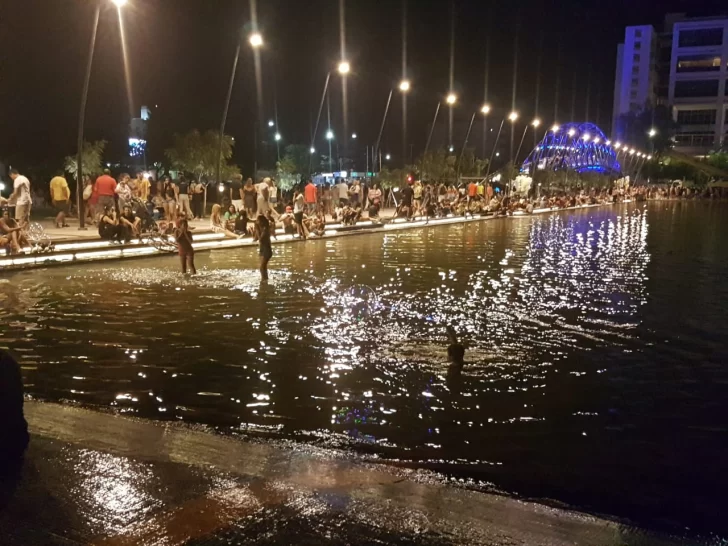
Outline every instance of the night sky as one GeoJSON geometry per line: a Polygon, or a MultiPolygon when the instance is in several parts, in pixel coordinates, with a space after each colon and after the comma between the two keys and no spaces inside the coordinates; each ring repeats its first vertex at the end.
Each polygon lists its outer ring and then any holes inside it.
{"type": "MultiPolygon", "coordinates": [[[[576,102],[577,122],[585,117],[587,80],[591,82],[590,118],[609,130],[616,49],[628,24],[661,24],[665,13],[718,14],[728,10],[722,0],[540,1],[408,0],[408,74],[413,87],[408,99],[409,139],[415,156],[422,152],[436,103],[449,90],[450,14],[455,4],[455,88],[461,98],[455,112],[455,141],[461,141],[472,112],[483,103],[486,45],[490,43],[489,99],[497,121],[510,109],[513,71],[514,30],[519,36],[517,107],[524,121],[533,118],[539,58],[541,54],[540,116],[548,126],[553,122],[556,73],[560,74],[559,122],[570,118],[573,76],[576,71],[579,93],[576,102]]],[[[136,117],[142,104],[152,107],[148,159],[159,160],[173,133],[192,129],[218,129],[236,43],[251,18],[249,2],[241,0],[130,0],[123,12],[130,66],[133,111],[136,117]]],[[[20,167],[61,166],[63,156],[74,153],[81,88],[93,17],[93,0],[1,0],[0,9],[0,160],[20,167]]],[[[339,8],[338,0],[258,0],[258,24],[267,44],[262,51],[264,109],[261,118],[271,119],[276,103],[280,130],[286,143],[308,144],[326,73],[340,59],[339,8]]],[[[346,0],[346,56],[353,66],[349,81],[349,132],[357,131],[357,155],[376,138],[389,89],[402,77],[402,0],[346,0]]],[[[86,140],[108,139],[108,161],[124,158],[130,112],[116,7],[104,0],[110,6],[102,11],[89,95],[86,123],[86,140]]],[[[235,160],[247,174],[252,168],[254,129],[257,112],[253,55],[246,41],[243,47],[226,131],[236,137],[235,160]]],[[[402,161],[401,100],[396,93],[381,146],[402,161]]],[[[332,126],[342,147],[343,133],[340,78],[334,72],[331,89],[332,126]]],[[[317,146],[323,150],[326,112],[325,108],[317,146]]],[[[438,133],[446,134],[447,114],[442,111],[438,133]]],[[[479,144],[479,130],[476,126],[470,144],[479,144]]],[[[271,140],[264,124],[259,140],[271,140]]]]}

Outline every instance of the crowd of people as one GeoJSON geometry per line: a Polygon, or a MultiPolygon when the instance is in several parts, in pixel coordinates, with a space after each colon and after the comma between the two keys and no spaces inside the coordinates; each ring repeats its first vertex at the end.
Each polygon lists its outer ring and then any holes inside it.
{"type": "MultiPolygon", "coordinates": [[[[538,209],[555,209],[590,204],[606,204],[624,199],[717,198],[728,196],[728,189],[708,188],[698,191],[685,188],[680,184],[623,188],[560,191],[542,195],[539,188],[522,196],[503,187],[475,179],[460,185],[443,182],[426,182],[409,180],[400,187],[384,190],[377,182],[337,179],[331,184],[316,185],[310,180],[292,192],[281,192],[273,178],[265,178],[256,183],[237,174],[221,193],[221,202],[213,205],[210,217],[210,228],[226,237],[239,239],[249,237],[262,243],[261,258],[269,255],[270,237],[275,237],[276,230],[304,239],[323,235],[329,222],[351,227],[364,218],[377,223],[400,217],[407,220],[459,216],[528,214],[538,209]],[[389,208],[385,219],[381,216],[386,202],[389,208]]],[[[147,173],[137,172],[133,178],[127,172],[113,177],[108,169],[98,177],[85,176],[82,195],[86,219],[97,227],[100,238],[118,243],[128,242],[150,229],[176,238],[184,268],[194,270],[194,263],[188,260],[192,249],[189,221],[202,218],[206,185],[181,173],[176,179],[166,175],[156,180],[147,173]]],[[[25,234],[34,197],[28,179],[12,169],[13,192],[9,199],[0,199],[0,206],[12,202],[15,209],[14,219],[6,210],[0,219],[0,247],[11,253],[19,252],[29,243],[25,234]]],[[[51,201],[56,211],[55,226],[65,227],[72,201],[69,187],[62,173],[58,173],[49,183],[51,201]]]]}

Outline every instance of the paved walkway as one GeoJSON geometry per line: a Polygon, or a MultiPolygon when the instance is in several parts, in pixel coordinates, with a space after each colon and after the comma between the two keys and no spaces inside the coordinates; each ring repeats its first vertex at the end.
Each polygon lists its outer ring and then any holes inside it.
{"type": "Polygon", "coordinates": [[[339,545],[402,544],[433,546],[473,544],[482,545],[635,545],[644,546],[701,544],[689,540],[663,537],[591,516],[444,485],[422,473],[363,463],[347,455],[306,447],[279,448],[267,443],[252,443],[169,424],[142,421],[65,406],[32,402],[25,404],[32,437],[23,472],[15,484],[4,484],[0,497],[6,504],[0,513],[1,545],[95,545],[99,546],[166,545],[339,545]]]}

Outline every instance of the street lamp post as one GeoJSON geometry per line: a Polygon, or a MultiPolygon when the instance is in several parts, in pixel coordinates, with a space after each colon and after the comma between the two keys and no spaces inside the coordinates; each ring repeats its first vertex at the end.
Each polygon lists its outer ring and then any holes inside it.
{"type": "MultiPolygon", "coordinates": [[[[229,84],[221,125],[219,138],[218,159],[216,169],[216,175],[218,184],[222,183],[222,161],[224,134],[235,77],[237,67],[241,50],[241,43],[239,39],[237,46],[232,69],[229,84]]],[[[254,32],[247,38],[250,44],[255,50],[263,45],[263,40],[262,35],[258,32],[254,32]]],[[[257,152],[257,124],[255,130],[255,144],[257,152]]],[[[257,172],[257,156],[256,158],[256,174],[257,172]]]]}
{"type": "MultiPolygon", "coordinates": [[[[79,121],[77,143],[77,184],[76,191],[77,207],[79,218],[79,230],[85,230],[85,218],[84,203],[82,198],[83,170],[82,164],[85,116],[88,94],[97,34],[101,8],[100,0],[96,5],[93,24],[86,69],[83,86],[79,115],[79,121]]],[[[125,4],[127,0],[112,0],[119,10],[125,4]]]]}

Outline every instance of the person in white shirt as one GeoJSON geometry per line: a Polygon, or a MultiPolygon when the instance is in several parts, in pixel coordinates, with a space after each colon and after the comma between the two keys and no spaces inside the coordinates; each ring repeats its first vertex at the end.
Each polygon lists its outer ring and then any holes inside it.
{"type": "Polygon", "coordinates": [[[343,206],[348,204],[349,196],[349,189],[345,179],[341,178],[338,185],[339,195],[339,206],[343,206]]]}
{"type": "Polygon", "coordinates": [[[8,200],[15,203],[15,218],[22,229],[28,226],[32,200],[30,189],[30,183],[27,177],[21,175],[17,169],[10,169],[10,177],[13,181],[13,192],[8,200]]]}

